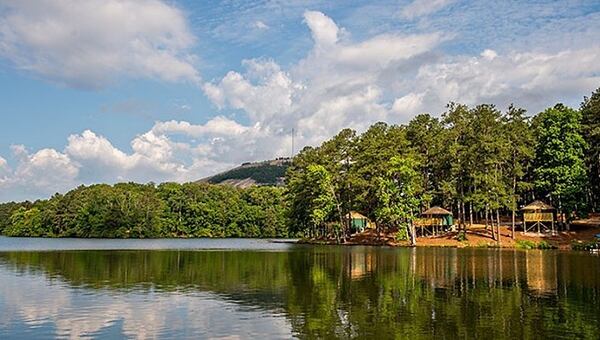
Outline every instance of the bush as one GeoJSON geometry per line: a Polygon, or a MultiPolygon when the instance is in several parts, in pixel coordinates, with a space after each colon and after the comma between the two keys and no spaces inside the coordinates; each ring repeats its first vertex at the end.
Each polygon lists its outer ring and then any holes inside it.
{"type": "Polygon", "coordinates": [[[457,240],[461,242],[467,241],[467,238],[466,233],[463,229],[463,231],[461,231],[457,234],[456,239],[457,240]]]}
{"type": "Polygon", "coordinates": [[[574,242],[570,245],[572,250],[583,251],[588,251],[596,249],[600,249],[600,242],[596,241],[592,241],[588,242],[576,241],[578,242],[574,242]]]}
{"type": "Polygon", "coordinates": [[[396,232],[395,237],[395,239],[398,240],[408,240],[408,233],[406,229],[407,228],[401,228],[396,232]]]}
{"type": "Polygon", "coordinates": [[[535,249],[556,249],[556,247],[546,241],[541,241],[538,243],[532,241],[526,240],[517,240],[516,243],[518,249],[524,249],[528,250],[535,249]]]}
{"type": "Polygon", "coordinates": [[[546,241],[540,241],[537,245],[537,249],[555,249],[557,248],[546,241]]]}

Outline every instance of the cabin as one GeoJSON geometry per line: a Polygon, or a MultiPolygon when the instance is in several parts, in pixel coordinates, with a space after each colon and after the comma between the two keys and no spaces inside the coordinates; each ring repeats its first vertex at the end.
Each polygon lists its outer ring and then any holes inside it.
{"type": "Polygon", "coordinates": [[[555,235],[555,215],[554,217],[555,208],[539,200],[537,200],[521,208],[523,215],[523,231],[526,233],[532,231],[537,231],[537,233],[550,232],[555,235]]]}
{"type": "Polygon", "coordinates": [[[434,206],[426,210],[422,213],[420,217],[414,220],[414,224],[417,228],[416,229],[418,235],[420,230],[420,236],[434,236],[446,231],[454,224],[453,220],[453,216],[451,212],[438,206],[434,206]]]}
{"type": "Polygon", "coordinates": [[[369,219],[369,218],[356,211],[351,211],[350,214],[350,227],[353,232],[361,232],[365,230],[365,229],[372,228],[372,223],[369,219]]]}

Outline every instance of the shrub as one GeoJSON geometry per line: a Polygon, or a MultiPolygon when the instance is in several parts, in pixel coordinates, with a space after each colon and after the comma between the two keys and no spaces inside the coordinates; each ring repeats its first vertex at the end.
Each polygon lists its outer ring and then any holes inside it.
{"type": "Polygon", "coordinates": [[[541,241],[538,243],[528,240],[517,240],[516,243],[518,249],[524,249],[528,250],[533,249],[556,249],[556,247],[546,241],[541,241]]]}
{"type": "Polygon", "coordinates": [[[401,228],[396,232],[395,237],[395,239],[398,240],[408,240],[408,234],[406,228],[401,228]]]}
{"type": "Polygon", "coordinates": [[[595,249],[600,249],[600,242],[596,241],[592,241],[588,242],[576,241],[578,242],[574,242],[570,245],[572,250],[583,251],[589,251],[595,249]]]}

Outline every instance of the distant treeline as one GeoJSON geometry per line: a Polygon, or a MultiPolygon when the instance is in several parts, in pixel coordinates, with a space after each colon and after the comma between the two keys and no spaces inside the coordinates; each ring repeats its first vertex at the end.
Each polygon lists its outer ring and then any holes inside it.
{"type": "Polygon", "coordinates": [[[227,186],[191,183],[186,184],[166,183],[158,185],[148,184],[123,183],[112,186],[106,184],[79,187],[63,195],[57,194],[49,199],[32,202],[10,203],[0,204],[0,231],[7,236],[80,237],[121,238],[188,237],[288,237],[283,198],[283,189],[274,187],[254,187],[242,190],[227,186]]]}
{"type": "MultiPolygon", "coordinates": [[[[286,174],[285,188],[259,187],[240,189],[209,184],[127,184],[82,186],[63,195],[58,194],[47,200],[0,204],[0,232],[13,236],[102,237],[284,237],[293,235],[345,237],[349,232],[346,216],[354,209],[372,219],[381,230],[398,230],[414,240],[413,219],[428,206],[439,205],[451,210],[463,225],[477,219],[496,222],[496,238],[500,215],[514,215],[519,207],[535,199],[540,199],[554,206],[569,220],[600,208],[600,88],[577,109],[558,104],[530,118],[523,109],[511,106],[504,113],[492,105],[469,106],[451,103],[439,119],[422,113],[405,125],[374,124],[362,134],[347,128],[318,147],[305,147],[294,159],[286,174]]],[[[263,175],[270,177],[281,169],[265,166],[263,175]]]]}
{"type": "Polygon", "coordinates": [[[319,147],[305,147],[294,159],[293,164],[287,174],[287,185],[293,231],[317,237],[334,234],[341,238],[348,234],[348,226],[344,217],[352,210],[357,210],[375,221],[380,228],[397,228],[408,236],[414,235],[412,220],[426,208],[437,204],[451,210],[460,221],[468,223],[475,219],[496,222],[495,238],[497,237],[499,215],[513,213],[523,205],[535,199],[540,199],[555,206],[568,220],[592,210],[598,211],[600,200],[600,88],[589,98],[585,98],[578,110],[558,104],[530,118],[524,110],[513,106],[502,112],[492,105],[480,105],[473,107],[451,103],[439,119],[426,114],[416,116],[406,125],[374,124],[361,135],[350,129],[345,129],[319,147]]]}

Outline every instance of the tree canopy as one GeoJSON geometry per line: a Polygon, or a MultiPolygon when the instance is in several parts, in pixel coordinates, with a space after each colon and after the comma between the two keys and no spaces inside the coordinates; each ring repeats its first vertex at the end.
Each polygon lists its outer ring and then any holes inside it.
{"type": "MultiPolygon", "coordinates": [[[[0,204],[0,232],[12,236],[96,237],[277,237],[297,235],[343,239],[352,232],[349,215],[355,210],[373,220],[379,231],[404,230],[410,234],[411,221],[431,205],[440,205],[453,212],[460,224],[477,220],[495,222],[497,240],[500,214],[514,214],[519,207],[535,199],[547,201],[571,218],[591,210],[598,210],[600,194],[600,88],[589,97],[585,97],[578,111],[559,103],[530,118],[525,110],[512,105],[504,112],[489,103],[473,106],[451,103],[439,118],[426,114],[418,115],[406,124],[399,125],[377,122],[361,133],[347,128],[317,147],[306,147],[294,157],[286,172],[284,187],[261,186],[242,189],[205,183],[121,184],[81,186],[67,193],[32,202],[12,202],[0,204]]],[[[266,166],[262,175],[280,175],[281,168],[266,166]]]]}

